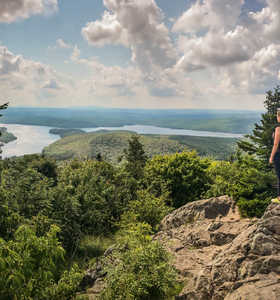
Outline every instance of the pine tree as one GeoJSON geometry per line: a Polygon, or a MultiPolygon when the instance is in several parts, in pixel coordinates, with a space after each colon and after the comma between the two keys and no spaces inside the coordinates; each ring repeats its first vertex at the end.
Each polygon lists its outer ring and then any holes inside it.
{"type": "Polygon", "coordinates": [[[147,159],[147,156],[144,151],[143,146],[139,140],[140,137],[136,135],[133,135],[129,141],[129,148],[124,150],[124,155],[127,161],[126,170],[136,179],[140,179],[143,174],[144,167],[146,163],[147,159]]]}
{"type": "Polygon", "coordinates": [[[277,111],[277,108],[280,108],[280,86],[278,85],[273,91],[269,90],[266,95],[266,100],[264,101],[264,105],[267,111],[266,113],[261,113],[262,119],[260,120],[261,124],[255,123],[255,129],[253,129],[253,134],[246,134],[245,136],[248,140],[241,140],[237,141],[237,145],[239,150],[241,149],[249,154],[256,155],[256,157],[263,161],[265,168],[270,169],[271,167],[268,163],[269,159],[272,149],[273,145],[273,141],[272,134],[277,124],[277,119],[276,115],[277,111]]]}
{"type": "MultiPolygon", "coordinates": [[[[8,105],[8,103],[4,103],[6,104],[0,105],[0,110],[7,109],[8,105]]],[[[1,145],[0,143],[0,160],[2,158],[1,155],[2,152],[1,145]]],[[[0,113],[0,118],[2,116],[0,113]]],[[[0,137],[1,135],[1,130],[0,132],[0,137]]]]}

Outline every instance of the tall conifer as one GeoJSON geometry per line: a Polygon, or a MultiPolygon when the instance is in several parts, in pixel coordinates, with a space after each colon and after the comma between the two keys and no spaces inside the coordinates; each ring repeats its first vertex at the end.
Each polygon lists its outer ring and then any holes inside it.
{"type": "Polygon", "coordinates": [[[262,118],[259,123],[261,124],[255,123],[255,127],[252,132],[252,134],[246,134],[244,137],[248,139],[240,139],[237,143],[238,148],[250,154],[255,154],[257,158],[261,159],[264,163],[265,168],[271,169],[271,167],[268,163],[269,159],[272,149],[273,145],[273,141],[272,134],[276,126],[280,125],[277,121],[276,113],[278,108],[280,108],[280,87],[279,85],[274,88],[274,91],[269,90],[266,94],[266,100],[264,101],[264,105],[266,109],[266,112],[261,114],[262,118]]]}

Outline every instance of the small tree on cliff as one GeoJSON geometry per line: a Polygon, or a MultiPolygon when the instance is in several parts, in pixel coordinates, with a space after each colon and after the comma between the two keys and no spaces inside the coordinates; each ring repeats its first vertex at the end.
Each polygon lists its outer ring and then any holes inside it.
{"type": "Polygon", "coordinates": [[[264,162],[264,167],[269,169],[272,167],[267,164],[272,150],[273,144],[272,134],[274,129],[277,124],[276,112],[278,107],[280,108],[280,86],[277,86],[274,91],[268,90],[266,96],[266,100],[263,102],[267,112],[261,114],[262,118],[259,124],[255,123],[255,129],[253,129],[253,134],[248,134],[244,136],[250,140],[241,140],[237,141],[237,145],[239,150],[241,149],[249,154],[254,154],[264,162]]]}
{"type": "Polygon", "coordinates": [[[145,165],[147,160],[147,156],[144,151],[143,146],[139,140],[139,136],[135,135],[133,135],[129,141],[129,148],[124,150],[124,155],[127,161],[126,168],[127,171],[136,179],[140,179],[143,175],[145,165]]]}
{"type": "MultiPolygon", "coordinates": [[[[6,104],[0,105],[0,110],[7,109],[8,105],[8,103],[4,103],[6,104]]],[[[0,160],[2,158],[1,155],[2,151],[0,146],[0,160]]],[[[0,118],[2,116],[0,113],[0,118]]],[[[0,137],[1,135],[1,130],[0,132],[0,137]]]]}

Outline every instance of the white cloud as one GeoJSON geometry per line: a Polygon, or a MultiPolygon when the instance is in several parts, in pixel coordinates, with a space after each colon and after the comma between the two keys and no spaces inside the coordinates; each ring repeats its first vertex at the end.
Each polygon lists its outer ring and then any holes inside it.
{"type": "Polygon", "coordinates": [[[94,22],[89,22],[82,30],[82,34],[85,39],[91,44],[95,46],[103,46],[106,44],[122,44],[128,46],[128,43],[125,30],[122,27],[118,20],[116,15],[109,12],[105,11],[101,21],[98,20],[94,22]]]}
{"type": "Polygon", "coordinates": [[[263,8],[260,12],[253,12],[250,14],[251,18],[257,22],[260,27],[257,28],[260,30],[259,34],[261,34],[272,42],[280,42],[280,33],[279,35],[280,29],[280,1],[278,0],[266,0],[267,6],[263,8]]]}
{"type": "Polygon", "coordinates": [[[183,70],[189,74],[195,71],[200,74],[209,70],[208,74],[212,74],[211,82],[216,81],[215,87],[209,89],[216,93],[220,92],[228,95],[228,92],[235,94],[263,94],[274,85],[277,84],[279,71],[280,13],[280,4],[279,0],[266,0],[266,7],[259,11],[241,15],[242,9],[244,4],[243,0],[207,0],[201,1],[196,1],[177,21],[172,28],[173,32],[178,33],[177,45],[182,57],[178,60],[175,68],[183,70]]]}
{"type": "Polygon", "coordinates": [[[9,23],[13,22],[20,19],[26,19],[32,15],[43,14],[48,14],[57,11],[58,7],[57,0],[1,0],[0,9],[0,22],[9,23]]]}
{"type": "Polygon", "coordinates": [[[101,46],[108,43],[115,44],[121,44],[131,49],[132,53],[132,61],[135,62],[144,73],[148,73],[152,71],[154,66],[158,66],[162,68],[170,67],[176,61],[176,52],[171,41],[167,27],[163,24],[163,14],[154,0],[141,0],[143,1],[133,0],[129,1],[123,0],[103,0],[104,4],[109,11],[105,11],[102,20],[89,23],[82,29],[82,33],[85,39],[91,44],[101,46]]]}
{"type": "Polygon", "coordinates": [[[76,45],[70,58],[72,61],[85,66],[89,69],[91,74],[88,79],[84,81],[86,83],[88,92],[97,96],[115,96],[115,97],[127,95],[131,95],[135,94],[135,90],[141,85],[141,74],[138,68],[130,66],[125,68],[126,67],[114,66],[106,66],[100,63],[97,58],[85,59],[80,57],[81,52],[76,45]]]}
{"type": "Polygon", "coordinates": [[[75,45],[73,49],[72,55],[71,56],[71,60],[73,61],[77,61],[79,59],[81,52],[77,45],[75,45]]]}
{"type": "MultiPolygon", "coordinates": [[[[175,21],[172,28],[174,40],[169,37],[169,32],[164,23],[166,19],[154,0],[102,0],[107,10],[100,19],[86,24],[82,30],[82,35],[89,44],[96,47],[107,45],[121,45],[131,50],[131,62],[124,67],[118,66],[105,66],[96,58],[84,58],[78,45],[72,45],[60,38],[56,42],[55,48],[70,49],[71,54],[68,63],[70,68],[70,64],[79,64],[78,69],[80,73],[84,65],[85,71],[82,79],[61,75],[49,66],[23,58],[10,52],[4,46],[0,48],[0,89],[3,97],[14,98],[20,106],[25,103],[33,105],[88,105],[142,107],[200,107],[220,108],[223,100],[223,108],[247,108],[262,109],[263,93],[280,81],[280,0],[265,0],[266,8],[256,12],[246,12],[243,0],[198,0],[175,21]]],[[[56,4],[52,9],[53,11],[57,5],[56,1],[29,0],[31,7],[35,2],[43,4],[41,9],[29,9],[26,15],[14,14],[4,21],[9,22],[38,13],[45,13],[46,2],[56,4]]],[[[3,21],[3,11],[0,7],[0,22],[3,21]]]]}
{"type": "Polygon", "coordinates": [[[219,74],[221,90],[228,93],[235,93],[236,89],[242,92],[248,92],[251,94],[263,94],[266,90],[270,89],[275,86],[279,82],[280,58],[280,45],[272,44],[268,46],[261,49],[255,53],[253,57],[249,60],[242,63],[233,65],[225,69],[221,69],[219,74]]]}
{"type": "Polygon", "coordinates": [[[69,49],[73,47],[71,44],[66,43],[63,39],[59,38],[60,39],[57,39],[56,43],[58,47],[63,48],[69,49]]]}
{"type": "Polygon", "coordinates": [[[184,55],[178,62],[186,71],[191,71],[204,69],[208,66],[224,66],[245,61],[252,57],[255,52],[258,48],[258,44],[254,37],[250,36],[253,34],[248,29],[238,25],[233,31],[229,31],[225,33],[221,32],[215,32],[209,31],[205,36],[201,37],[196,36],[194,37],[180,36],[178,40],[178,47],[184,55]]]}
{"type": "Polygon", "coordinates": [[[25,59],[20,55],[16,55],[11,52],[4,46],[0,46],[0,87],[1,93],[4,98],[11,99],[11,104],[16,105],[42,105],[41,101],[50,96],[55,98],[63,93],[67,94],[69,89],[70,91],[74,85],[72,81],[71,84],[66,76],[59,74],[51,67],[35,61],[25,59]]]}
{"type": "Polygon", "coordinates": [[[205,0],[201,1],[197,1],[185,12],[182,15],[173,26],[173,32],[180,32],[189,33],[198,32],[206,28],[214,30],[232,30],[236,25],[239,17],[241,13],[241,8],[245,1],[243,0],[205,0]]]}

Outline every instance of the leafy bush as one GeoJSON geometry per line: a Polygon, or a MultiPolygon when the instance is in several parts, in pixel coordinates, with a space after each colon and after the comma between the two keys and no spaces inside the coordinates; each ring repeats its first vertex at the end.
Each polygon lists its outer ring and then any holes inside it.
{"type": "Polygon", "coordinates": [[[251,199],[249,200],[242,197],[238,200],[237,204],[239,208],[240,212],[243,217],[258,217],[258,218],[262,217],[263,214],[265,210],[269,204],[271,199],[270,198],[264,199],[266,200],[260,199],[251,199]]]}
{"type": "Polygon", "coordinates": [[[154,157],[149,161],[147,163],[145,169],[145,178],[148,188],[156,193],[156,195],[161,195],[166,189],[170,194],[172,201],[170,205],[176,208],[180,207],[188,202],[200,199],[201,194],[206,191],[208,180],[206,168],[209,166],[209,159],[201,159],[197,154],[195,150],[192,151],[179,153],[168,155],[159,155],[154,157]]]}
{"type": "Polygon", "coordinates": [[[160,197],[156,197],[150,193],[146,190],[139,190],[137,193],[137,199],[132,201],[128,204],[126,212],[121,216],[121,220],[119,223],[119,227],[125,227],[132,223],[143,222],[149,224],[155,233],[158,229],[159,223],[165,216],[174,209],[166,205],[165,194],[160,197]]]}
{"type": "Polygon", "coordinates": [[[64,250],[57,239],[58,227],[53,225],[48,233],[41,237],[36,237],[35,229],[31,226],[23,225],[18,228],[15,234],[15,239],[7,242],[0,238],[0,299],[8,299],[69,299],[74,295],[82,276],[75,265],[70,271],[61,272],[64,268],[63,264],[64,260],[64,250]]]}
{"type": "Polygon", "coordinates": [[[173,266],[171,266],[171,255],[163,248],[159,242],[151,240],[151,228],[148,224],[142,223],[135,223],[125,230],[121,232],[119,239],[120,251],[116,253],[114,258],[115,262],[112,266],[109,262],[106,268],[107,273],[106,280],[106,286],[99,298],[103,300],[124,300],[122,299],[131,300],[164,300],[171,299],[180,292],[182,288],[182,284],[177,281],[177,273],[173,266]]]}
{"type": "Polygon", "coordinates": [[[232,197],[236,202],[240,210],[241,216],[259,217],[263,214],[271,198],[275,195],[275,191],[273,191],[272,183],[275,182],[275,175],[271,172],[265,171],[262,167],[262,162],[251,155],[245,154],[246,155],[239,156],[238,159],[232,162],[222,161],[213,161],[207,171],[210,179],[209,188],[203,195],[204,198],[214,197],[224,195],[226,194],[232,197]]]}

